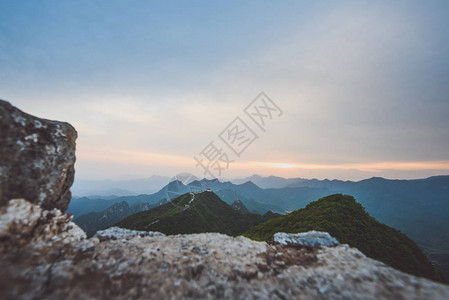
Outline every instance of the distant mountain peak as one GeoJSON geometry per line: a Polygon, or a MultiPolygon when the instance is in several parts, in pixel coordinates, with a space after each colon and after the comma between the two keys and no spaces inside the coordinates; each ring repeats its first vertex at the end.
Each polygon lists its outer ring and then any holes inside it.
{"type": "Polygon", "coordinates": [[[247,181],[241,184],[243,186],[251,186],[258,187],[253,181],[249,180],[250,181],[247,181]]]}
{"type": "Polygon", "coordinates": [[[238,212],[243,214],[247,214],[249,211],[246,207],[241,200],[237,199],[231,204],[232,208],[233,208],[238,211],[238,212]]]}
{"type": "Polygon", "coordinates": [[[206,183],[211,182],[216,182],[219,180],[215,178],[211,179],[204,178],[199,181],[201,182],[208,182],[206,183]]]}
{"type": "Polygon", "coordinates": [[[199,179],[200,178],[198,178],[192,174],[187,172],[183,172],[176,175],[171,178],[171,181],[179,181],[186,185],[187,185],[199,179]]]}
{"type": "Polygon", "coordinates": [[[378,177],[374,176],[368,179],[369,180],[376,180],[381,181],[385,181],[388,180],[382,177],[378,177]]]}

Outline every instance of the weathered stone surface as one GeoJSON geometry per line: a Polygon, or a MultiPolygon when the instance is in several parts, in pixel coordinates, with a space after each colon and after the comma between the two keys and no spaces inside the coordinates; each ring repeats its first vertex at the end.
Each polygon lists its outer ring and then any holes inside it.
{"type": "Polygon", "coordinates": [[[44,211],[37,206],[22,200],[12,200],[7,207],[2,208],[0,214],[0,299],[131,299],[142,298],[165,299],[390,299],[449,299],[449,287],[402,273],[366,257],[359,251],[346,245],[318,248],[302,248],[280,245],[270,245],[240,237],[235,238],[220,234],[212,233],[173,236],[131,237],[101,240],[97,238],[85,239],[75,224],[57,210],[44,211]]]}
{"type": "Polygon", "coordinates": [[[165,234],[159,232],[145,231],[139,231],[126,229],[113,226],[115,227],[111,227],[104,230],[97,231],[94,237],[98,237],[97,238],[106,240],[107,239],[116,239],[123,238],[127,239],[135,237],[141,237],[150,236],[148,237],[157,236],[165,236],[165,234]]]}
{"type": "Polygon", "coordinates": [[[77,132],[69,123],[41,119],[25,113],[14,107],[6,101],[0,100],[0,206],[4,206],[10,198],[24,198],[47,209],[57,208],[64,212],[67,208],[71,198],[70,188],[74,179],[75,147],[75,141],[77,137],[77,132]]]}
{"type": "Polygon", "coordinates": [[[7,206],[0,209],[0,250],[5,250],[18,248],[24,245],[32,245],[33,247],[50,246],[54,243],[61,242],[65,244],[85,239],[87,234],[71,221],[71,216],[67,214],[62,214],[58,209],[48,210],[44,210],[39,206],[33,204],[23,199],[11,199],[7,206]]]}
{"type": "Polygon", "coordinates": [[[284,245],[311,247],[319,248],[324,247],[330,247],[339,245],[339,242],[327,232],[309,231],[309,232],[293,234],[283,233],[279,232],[279,233],[274,234],[274,242],[284,245]]]}

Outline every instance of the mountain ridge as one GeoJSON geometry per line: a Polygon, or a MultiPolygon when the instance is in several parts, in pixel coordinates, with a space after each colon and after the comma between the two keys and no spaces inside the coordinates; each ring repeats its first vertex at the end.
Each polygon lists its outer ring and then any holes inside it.
{"type": "Polygon", "coordinates": [[[134,214],[117,223],[116,226],[128,229],[146,231],[158,231],[168,235],[210,232],[217,232],[235,236],[244,232],[250,227],[265,221],[269,218],[277,217],[279,215],[267,214],[263,216],[250,213],[241,213],[222,200],[214,193],[209,191],[198,193],[188,193],[180,196],[174,199],[170,202],[156,207],[150,210],[134,214]]]}
{"type": "Polygon", "coordinates": [[[435,280],[443,280],[435,272],[430,262],[415,243],[404,234],[397,230],[381,223],[367,213],[362,205],[355,200],[351,195],[334,194],[309,203],[306,207],[280,217],[265,222],[249,229],[244,236],[257,240],[270,240],[276,232],[300,233],[314,230],[328,232],[341,243],[345,243],[357,248],[369,257],[379,260],[402,271],[418,276],[423,276],[435,280]]]}

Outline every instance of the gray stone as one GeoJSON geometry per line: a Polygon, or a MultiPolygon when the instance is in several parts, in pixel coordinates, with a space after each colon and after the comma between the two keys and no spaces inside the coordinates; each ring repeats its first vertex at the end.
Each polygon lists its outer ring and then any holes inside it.
{"type": "Polygon", "coordinates": [[[5,101],[0,99],[0,206],[6,205],[9,200],[15,198],[24,198],[47,209],[57,208],[64,212],[67,208],[71,198],[70,188],[74,179],[75,147],[75,141],[77,137],[77,132],[69,123],[41,119],[23,112],[5,101]]]}
{"type": "Polygon", "coordinates": [[[24,245],[31,245],[36,248],[50,246],[54,243],[60,242],[66,244],[82,240],[86,238],[85,232],[72,222],[72,217],[67,214],[63,214],[59,209],[43,210],[39,205],[34,205],[24,199],[11,199],[8,204],[0,209],[0,240],[5,242],[0,243],[0,250],[19,248],[24,245]]]}
{"type": "Polygon", "coordinates": [[[104,230],[97,231],[95,235],[93,236],[95,237],[103,239],[109,239],[130,238],[134,237],[157,236],[165,236],[165,234],[159,232],[145,231],[139,231],[126,229],[113,226],[115,227],[111,227],[104,230]]]}
{"type": "Polygon", "coordinates": [[[284,245],[299,246],[317,248],[326,247],[330,247],[339,245],[339,242],[327,232],[313,231],[309,231],[309,232],[293,234],[283,233],[281,232],[274,234],[274,242],[284,245]]]}

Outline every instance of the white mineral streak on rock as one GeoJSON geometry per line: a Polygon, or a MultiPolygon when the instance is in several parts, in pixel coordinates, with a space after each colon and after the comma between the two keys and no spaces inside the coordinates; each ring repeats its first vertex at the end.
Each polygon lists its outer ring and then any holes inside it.
{"type": "Polygon", "coordinates": [[[34,123],[35,128],[39,129],[41,128],[45,128],[48,126],[44,124],[38,120],[35,120],[34,123]]]}
{"type": "Polygon", "coordinates": [[[22,116],[19,114],[15,112],[12,115],[13,118],[16,123],[19,123],[22,127],[25,126],[26,122],[26,119],[22,116]]]}
{"type": "Polygon", "coordinates": [[[281,232],[274,234],[274,242],[284,245],[293,245],[310,247],[317,248],[326,247],[330,247],[339,245],[339,242],[327,232],[313,231],[309,231],[309,232],[293,234],[283,233],[281,232]]]}
{"type": "Polygon", "coordinates": [[[22,152],[25,147],[25,145],[22,141],[18,140],[17,139],[16,143],[19,147],[18,151],[20,152],[21,150],[22,152]]]}
{"type": "Polygon", "coordinates": [[[38,140],[38,135],[34,133],[33,134],[26,136],[25,139],[26,141],[31,140],[34,142],[37,142],[38,140]]]}

